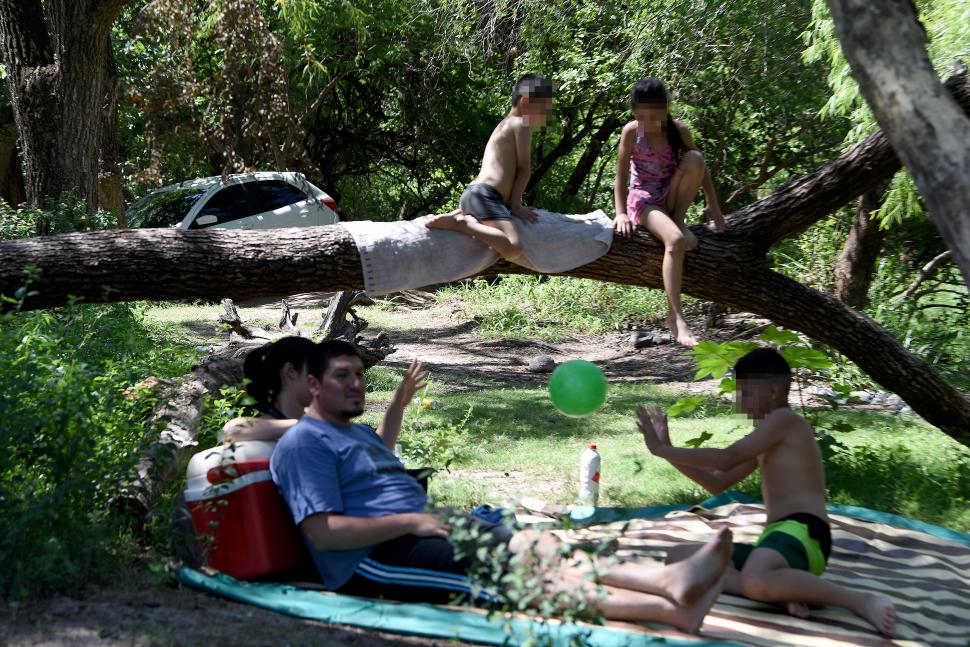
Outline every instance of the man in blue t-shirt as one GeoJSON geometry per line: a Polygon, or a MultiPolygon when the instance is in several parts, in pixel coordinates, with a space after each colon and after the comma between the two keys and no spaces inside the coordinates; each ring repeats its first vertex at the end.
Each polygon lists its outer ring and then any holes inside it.
{"type": "MultiPolygon", "coordinates": [[[[271,459],[270,470],[300,529],[328,589],[348,594],[413,601],[446,602],[459,593],[471,593],[470,558],[455,559],[455,552],[437,515],[426,512],[427,498],[421,487],[392,452],[399,435],[404,409],[428,378],[420,363],[413,361],[377,430],[351,421],[363,413],[365,395],[364,368],[354,345],[330,339],[317,345],[307,364],[307,384],[313,400],[300,421],[282,436],[271,459]]],[[[695,632],[720,591],[731,550],[730,532],[725,528],[687,560],[658,569],[631,562],[601,565],[604,571],[601,578],[606,595],[602,600],[590,582],[590,564],[579,566],[567,560],[549,567],[548,591],[572,590],[582,592],[609,619],[662,622],[695,632]]],[[[547,555],[556,553],[549,545],[557,540],[548,533],[520,532],[514,536],[501,524],[485,524],[495,543],[507,543],[512,553],[533,551],[547,555]]]]}

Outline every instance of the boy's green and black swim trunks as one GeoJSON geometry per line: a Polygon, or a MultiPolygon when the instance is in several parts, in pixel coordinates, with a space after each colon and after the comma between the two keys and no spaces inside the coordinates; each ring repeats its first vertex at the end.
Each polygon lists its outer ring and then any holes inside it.
{"type": "Polygon", "coordinates": [[[832,544],[829,524],[818,517],[808,513],[795,513],[767,525],[754,545],[738,543],[733,544],[732,563],[738,570],[742,569],[748,557],[755,548],[770,548],[783,556],[791,568],[808,571],[816,575],[821,575],[830,556],[832,544]]]}

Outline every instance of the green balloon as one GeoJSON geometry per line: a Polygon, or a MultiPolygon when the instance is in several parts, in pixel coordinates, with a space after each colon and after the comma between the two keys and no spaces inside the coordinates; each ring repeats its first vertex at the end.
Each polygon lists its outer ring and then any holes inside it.
{"type": "Polygon", "coordinates": [[[593,412],[605,401],[607,382],[601,370],[591,362],[583,360],[570,360],[558,366],[551,375],[548,388],[552,402],[559,411],[570,416],[584,416],[593,412]]]}

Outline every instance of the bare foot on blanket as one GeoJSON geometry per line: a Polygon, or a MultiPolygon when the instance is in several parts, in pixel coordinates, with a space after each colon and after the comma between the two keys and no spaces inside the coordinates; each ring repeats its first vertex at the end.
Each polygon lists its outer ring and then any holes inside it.
{"type": "Polygon", "coordinates": [[[794,617],[802,619],[808,619],[810,616],[810,611],[808,606],[805,603],[791,602],[786,604],[786,610],[788,614],[794,617]]]}
{"type": "Polygon", "coordinates": [[[670,620],[674,626],[688,633],[694,634],[698,632],[704,620],[723,588],[725,578],[722,574],[693,604],[679,607],[670,620]]]}
{"type": "Polygon", "coordinates": [[[698,343],[685,320],[682,317],[674,315],[668,315],[666,320],[667,326],[675,340],[681,345],[687,348],[694,348],[698,343]]]}
{"type": "Polygon", "coordinates": [[[893,637],[895,632],[896,614],[895,608],[891,600],[878,594],[870,593],[863,607],[859,610],[854,610],[858,615],[870,623],[884,636],[889,638],[893,637]]]}
{"type": "Polygon", "coordinates": [[[469,217],[463,214],[451,212],[451,213],[438,215],[434,216],[425,223],[425,227],[434,228],[456,231],[464,233],[469,233],[468,221],[469,217]]]}
{"type": "Polygon", "coordinates": [[[713,583],[722,577],[730,561],[732,548],[732,535],[728,527],[719,530],[715,537],[708,541],[689,557],[667,566],[664,571],[667,584],[668,597],[681,606],[689,606],[706,594],[713,583]]]}

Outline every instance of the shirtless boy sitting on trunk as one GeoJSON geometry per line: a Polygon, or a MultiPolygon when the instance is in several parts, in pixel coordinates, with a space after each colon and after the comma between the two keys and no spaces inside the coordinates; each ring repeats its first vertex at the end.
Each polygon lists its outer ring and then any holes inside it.
{"type": "Polygon", "coordinates": [[[517,81],[513,89],[511,110],[493,131],[486,146],[479,175],[461,196],[458,209],[435,217],[426,223],[427,227],[453,230],[470,236],[493,250],[507,260],[515,260],[523,254],[513,216],[531,224],[537,220],[536,214],[522,204],[522,196],[531,174],[531,146],[532,130],[544,124],[552,108],[553,87],[549,80],[539,74],[526,74],[517,81]]]}
{"type": "MultiPolygon", "coordinates": [[[[680,448],[671,446],[666,417],[658,407],[638,407],[639,426],[650,453],[669,461],[678,470],[713,494],[721,493],[759,468],[768,524],[754,545],[734,544],[733,567],[728,569],[723,591],[765,602],[786,605],[790,614],[807,618],[809,605],[832,605],[846,608],[873,625],[883,636],[893,636],[896,616],[892,601],[881,595],[851,589],[820,578],[832,548],[829,520],[826,513],[825,476],[820,452],[811,426],[787,406],[792,371],[784,358],[774,349],[760,348],[745,355],[736,363],[737,407],[756,423],[754,431],[726,448],[680,448]]],[[[685,546],[668,554],[668,563],[682,560],[697,547],[685,546]]]]}

